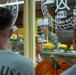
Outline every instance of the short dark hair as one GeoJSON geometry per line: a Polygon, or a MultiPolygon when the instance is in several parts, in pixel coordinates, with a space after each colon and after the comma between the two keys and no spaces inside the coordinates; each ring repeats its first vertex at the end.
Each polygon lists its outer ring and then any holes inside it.
{"type": "Polygon", "coordinates": [[[8,8],[0,7],[0,30],[2,30],[6,29],[6,28],[11,26],[12,25],[12,21],[13,17],[10,11],[11,10],[6,9],[8,8]]]}

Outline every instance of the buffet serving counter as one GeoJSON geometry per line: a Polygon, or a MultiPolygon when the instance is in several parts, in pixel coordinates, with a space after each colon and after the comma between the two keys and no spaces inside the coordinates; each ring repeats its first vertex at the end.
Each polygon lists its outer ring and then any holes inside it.
{"type": "Polygon", "coordinates": [[[54,52],[48,51],[44,51],[40,53],[40,54],[43,60],[44,59],[50,59],[50,56],[53,55],[58,59],[62,59],[72,64],[75,64],[76,62],[76,51],[75,53],[69,52],[63,52],[65,53],[61,52],[54,52]]]}
{"type": "Polygon", "coordinates": [[[22,41],[9,41],[8,48],[13,51],[20,54],[24,55],[24,42],[22,41]]]}

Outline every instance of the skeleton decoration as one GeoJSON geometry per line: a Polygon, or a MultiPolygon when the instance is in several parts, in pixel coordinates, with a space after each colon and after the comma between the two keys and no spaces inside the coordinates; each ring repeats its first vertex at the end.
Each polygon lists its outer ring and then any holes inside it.
{"type": "MultiPolygon", "coordinates": [[[[12,25],[14,25],[18,16],[19,6],[18,4],[13,4],[15,5],[7,6],[3,6],[7,8],[11,11],[11,12],[13,16],[13,20],[12,25]]],[[[18,2],[18,0],[9,0],[4,4],[9,3],[18,2]]],[[[2,4],[1,3],[1,5],[2,5],[2,4]]]]}
{"type": "Polygon", "coordinates": [[[67,5],[67,0],[64,1],[64,0],[56,0],[56,4],[57,8],[55,11],[57,14],[55,17],[55,19],[52,18],[48,11],[47,7],[46,3],[45,5],[46,0],[41,0],[41,8],[44,18],[48,18],[49,20],[49,26],[50,26],[56,29],[60,29],[64,30],[65,29],[72,28],[72,23],[73,17],[71,16],[67,18],[67,12],[65,11],[61,11],[66,8],[67,10],[71,10],[70,9],[67,5]],[[63,7],[60,6],[63,4],[63,7]],[[60,1],[60,3],[58,2],[60,1]],[[58,3],[59,3],[59,4],[58,5],[58,3]]]}

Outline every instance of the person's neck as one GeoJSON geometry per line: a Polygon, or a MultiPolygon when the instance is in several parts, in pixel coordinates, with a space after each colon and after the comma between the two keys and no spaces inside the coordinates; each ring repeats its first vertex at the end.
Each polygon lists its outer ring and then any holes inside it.
{"type": "Polygon", "coordinates": [[[36,55],[36,61],[39,62],[40,62],[40,59],[37,52],[36,55]]]}
{"type": "Polygon", "coordinates": [[[36,51],[36,57],[38,57],[38,53],[36,51]]]}
{"type": "Polygon", "coordinates": [[[7,43],[5,41],[4,43],[0,42],[0,50],[6,50],[7,48],[7,43]]]}
{"type": "Polygon", "coordinates": [[[48,34],[48,30],[44,32],[44,35],[47,36],[48,34]]]}

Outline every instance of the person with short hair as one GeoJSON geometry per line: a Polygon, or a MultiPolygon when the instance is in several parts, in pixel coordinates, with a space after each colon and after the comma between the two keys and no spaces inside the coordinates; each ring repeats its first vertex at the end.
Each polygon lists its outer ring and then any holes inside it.
{"type": "Polygon", "coordinates": [[[1,7],[0,8],[0,75],[35,75],[34,70],[34,68],[32,60],[25,56],[23,56],[19,54],[17,54],[10,50],[8,50],[7,45],[9,41],[9,39],[12,33],[12,29],[11,29],[13,17],[11,13],[7,8],[1,7]]]}
{"type": "Polygon", "coordinates": [[[50,42],[54,44],[57,49],[58,43],[58,36],[54,33],[49,31],[48,20],[49,19],[41,19],[43,20],[39,21],[39,23],[38,23],[40,27],[42,33],[43,31],[43,34],[41,34],[41,37],[42,39],[48,41],[46,42],[50,42]]]}

